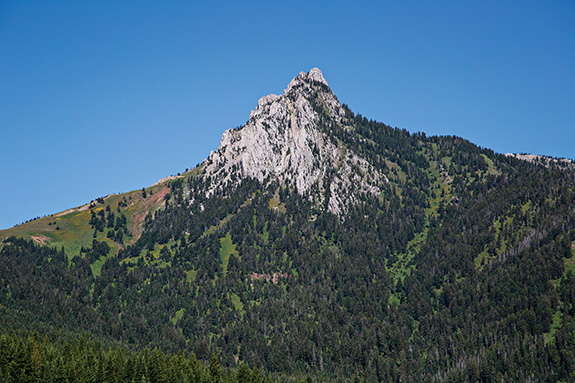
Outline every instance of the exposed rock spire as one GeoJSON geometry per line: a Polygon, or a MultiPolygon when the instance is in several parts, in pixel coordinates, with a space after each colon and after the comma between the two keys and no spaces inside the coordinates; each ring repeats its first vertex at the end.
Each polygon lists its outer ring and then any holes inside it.
{"type": "Polygon", "coordinates": [[[325,204],[334,214],[342,214],[347,210],[346,205],[355,201],[359,193],[378,194],[382,183],[387,182],[386,177],[336,139],[327,135],[325,131],[319,128],[318,124],[337,124],[352,130],[351,122],[346,122],[345,111],[328,86],[320,70],[315,68],[306,73],[302,72],[290,82],[282,96],[271,94],[260,99],[256,108],[251,112],[249,121],[240,129],[224,131],[218,150],[207,159],[206,173],[216,180],[214,187],[222,187],[232,179],[231,172],[239,172],[238,177],[253,177],[262,182],[267,179],[277,179],[281,185],[289,186],[319,204],[325,204]]]}

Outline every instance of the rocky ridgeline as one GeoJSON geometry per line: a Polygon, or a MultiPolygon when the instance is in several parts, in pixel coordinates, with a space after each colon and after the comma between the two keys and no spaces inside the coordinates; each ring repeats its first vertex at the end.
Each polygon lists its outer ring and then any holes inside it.
{"type": "Polygon", "coordinates": [[[250,113],[250,119],[242,128],[224,131],[218,151],[211,153],[206,162],[206,175],[212,176],[212,189],[226,187],[246,177],[253,177],[264,183],[276,180],[282,185],[295,190],[315,203],[325,206],[332,212],[339,215],[345,212],[349,203],[355,203],[360,193],[379,194],[383,183],[387,182],[386,176],[374,169],[368,162],[352,152],[326,131],[319,128],[318,123],[336,124],[345,129],[353,129],[347,120],[345,111],[328,86],[320,70],[315,68],[306,73],[302,72],[291,81],[282,95],[271,94],[260,99],[257,108],[250,113]]]}
{"type": "Polygon", "coordinates": [[[539,164],[549,167],[553,165],[565,169],[575,170],[575,161],[571,159],[563,158],[555,158],[548,156],[529,154],[506,153],[505,156],[509,157],[513,157],[521,160],[539,164]]]}

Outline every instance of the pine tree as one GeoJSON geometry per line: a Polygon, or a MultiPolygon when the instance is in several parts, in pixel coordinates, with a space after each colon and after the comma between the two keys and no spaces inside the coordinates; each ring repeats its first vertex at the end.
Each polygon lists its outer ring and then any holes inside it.
{"type": "Polygon", "coordinates": [[[218,359],[215,355],[216,354],[212,354],[209,362],[209,366],[208,371],[209,369],[210,382],[213,383],[217,383],[221,382],[222,378],[222,368],[218,359]]]}

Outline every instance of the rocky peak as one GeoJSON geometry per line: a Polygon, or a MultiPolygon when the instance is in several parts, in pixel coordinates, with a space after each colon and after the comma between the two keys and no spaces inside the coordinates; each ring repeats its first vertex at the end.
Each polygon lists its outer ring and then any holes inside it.
{"type": "Polygon", "coordinates": [[[329,86],[323,75],[320,69],[316,68],[312,68],[308,73],[302,72],[289,83],[287,88],[284,93],[285,94],[289,92],[293,87],[302,83],[303,82],[317,82],[322,83],[327,86],[329,86]]]}
{"type": "Polygon", "coordinates": [[[321,82],[325,84],[326,85],[328,85],[322,74],[321,70],[318,68],[312,68],[308,74],[309,77],[314,81],[321,82]]]}
{"type": "Polygon", "coordinates": [[[382,183],[387,182],[386,177],[349,149],[335,137],[330,137],[326,131],[319,128],[319,124],[337,124],[348,129],[353,129],[346,119],[345,111],[327,84],[320,70],[315,68],[306,73],[302,72],[291,81],[282,95],[271,94],[260,99],[256,108],[250,114],[250,119],[242,128],[224,131],[218,150],[206,160],[206,175],[212,176],[213,188],[224,187],[244,177],[253,177],[263,182],[275,179],[282,185],[290,187],[314,202],[325,206],[336,215],[344,213],[348,204],[357,200],[360,193],[379,194],[382,183]]]}

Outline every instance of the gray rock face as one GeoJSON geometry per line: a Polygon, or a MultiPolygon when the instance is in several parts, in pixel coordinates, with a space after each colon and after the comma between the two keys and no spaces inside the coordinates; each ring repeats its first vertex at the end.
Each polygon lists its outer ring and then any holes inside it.
{"type": "Polygon", "coordinates": [[[257,178],[261,182],[271,182],[274,178],[280,185],[292,188],[315,203],[324,205],[332,212],[339,215],[345,212],[347,204],[356,202],[360,193],[379,194],[382,183],[387,182],[386,176],[375,170],[368,162],[349,150],[340,142],[330,137],[318,127],[321,113],[323,119],[347,129],[353,129],[347,121],[344,109],[329,88],[320,70],[315,68],[306,73],[302,72],[291,81],[282,95],[271,94],[260,99],[256,108],[251,112],[249,121],[242,128],[224,131],[218,151],[212,153],[206,161],[206,174],[213,178],[212,188],[227,187],[243,177],[257,178]]]}
{"type": "Polygon", "coordinates": [[[542,155],[528,154],[510,153],[506,153],[505,156],[512,157],[529,162],[541,164],[549,168],[551,165],[560,166],[558,167],[574,170],[575,168],[575,161],[571,159],[565,158],[555,158],[547,156],[542,155]]]}

